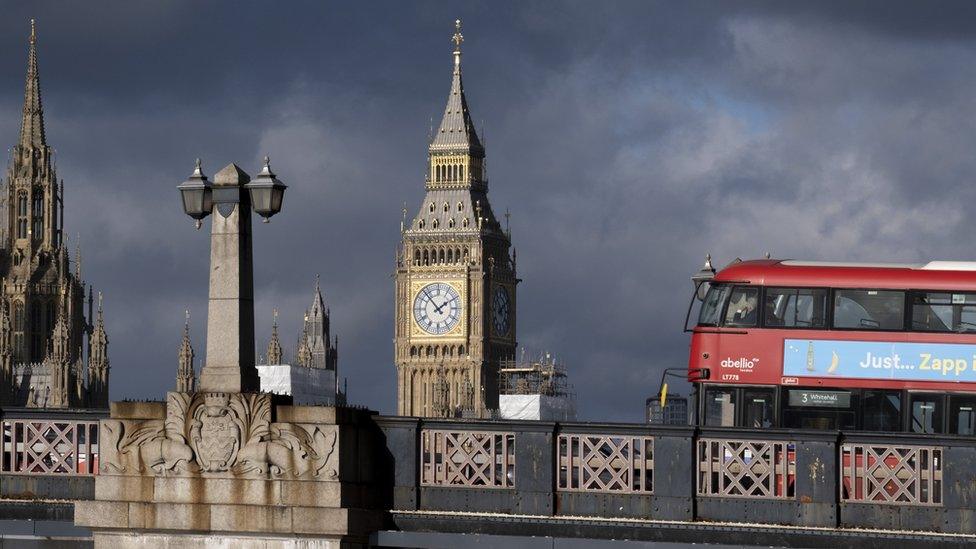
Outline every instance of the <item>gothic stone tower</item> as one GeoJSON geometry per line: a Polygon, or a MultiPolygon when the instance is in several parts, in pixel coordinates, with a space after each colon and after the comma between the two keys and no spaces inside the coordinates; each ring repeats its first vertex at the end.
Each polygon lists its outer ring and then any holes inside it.
{"type": "MultiPolygon", "coordinates": [[[[83,347],[87,334],[93,334],[94,327],[86,318],[84,312],[85,292],[78,263],[74,274],[70,271],[68,254],[63,237],[63,183],[58,182],[53,163],[53,152],[46,142],[36,52],[36,35],[32,21],[22,122],[19,140],[12,150],[7,176],[0,193],[3,202],[0,241],[0,305],[9,317],[9,336],[0,337],[0,347],[9,340],[9,350],[0,349],[0,356],[10,355],[3,368],[3,395],[6,404],[49,407],[107,406],[108,362],[105,354],[107,343],[103,327],[89,345],[97,345],[93,366],[86,381],[83,347]],[[95,392],[88,394],[85,381],[95,386],[95,392]]],[[[91,319],[92,298],[89,292],[88,302],[91,319]]]]}
{"type": "Polygon", "coordinates": [[[460,21],[455,24],[452,85],[443,118],[430,143],[425,198],[414,220],[403,228],[396,275],[395,356],[398,379],[398,414],[420,416],[452,416],[464,411],[483,417],[498,406],[497,381],[499,361],[514,358],[516,344],[515,311],[516,272],[514,254],[510,255],[510,237],[497,220],[488,201],[484,149],[471,120],[462,83],[460,21]]]}

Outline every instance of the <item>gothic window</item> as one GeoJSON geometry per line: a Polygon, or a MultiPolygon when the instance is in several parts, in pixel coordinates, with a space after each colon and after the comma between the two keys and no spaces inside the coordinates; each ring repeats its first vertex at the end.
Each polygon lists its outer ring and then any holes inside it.
{"type": "Polygon", "coordinates": [[[46,341],[42,328],[43,318],[43,304],[36,301],[31,304],[30,316],[31,340],[31,355],[36,358],[42,356],[46,341]]]}
{"type": "Polygon", "coordinates": [[[459,179],[463,181],[464,179],[464,166],[462,165],[460,166],[459,167],[459,179]]]}
{"type": "Polygon", "coordinates": [[[466,263],[468,261],[469,255],[469,251],[468,247],[465,247],[463,250],[463,259],[466,263]]]}
{"type": "Polygon", "coordinates": [[[443,206],[443,209],[445,213],[449,212],[449,205],[446,201],[443,206]]]}
{"type": "Polygon", "coordinates": [[[460,248],[455,248],[455,258],[457,262],[460,262],[461,260],[461,253],[460,248]]]}
{"type": "Polygon", "coordinates": [[[455,220],[452,218],[451,218],[448,223],[448,227],[450,228],[454,228],[455,226],[455,220]]]}
{"type": "Polygon", "coordinates": [[[425,227],[425,222],[424,220],[420,220],[418,223],[418,228],[420,229],[424,229],[425,227]]]}
{"type": "Polygon", "coordinates": [[[26,193],[22,191],[18,194],[17,217],[17,238],[26,238],[27,234],[27,216],[28,210],[26,193]]]}
{"type": "Polygon", "coordinates": [[[444,263],[445,261],[445,253],[444,249],[440,249],[439,252],[439,261],[440,263],[444,263]]]}
{"type": "Polygon", "coordinates": [[[50,334],[53,330],[56,319],[56,314],[55,303],[51,301],[48,301],[45,307],[45,324],[46,334],[50,334]]]}
{"type": "Polygon", "coordinates": [[[437,229],[439,226],[439,220],[435,218],[435,219],[432,220],[432,227],[433,229],[437,229]]]}
{"type": "Polygon", "coordinates": [[[417,350],[416,346],[411,346],[410,351],[410,355],[411,357],[415,357],[417,354],[417,350]]]}
{"type": "Polygon", "coordinates": [[[464,208],[464,206],[462,202],[458,202],[457,206],[457,210],[458,212],[462,212],[464,208]]]}
{"type": "Polygon", "coordinates": [[[33,200],[32,216],[33,222],[32,230],[34,238],[39,238],[43,235],[44,215],[44,202],[43,195],[36,195],[33,200]]]}
{"type": "Polygon", "coordinates": [[[448,263],[452,263],[454,262],[454,258],[453,251],[452,249],[448,249],[447,254],[447,261],[448,263]]]}
{"type": "Polygon", "coordinates": [[[465,228],[467,228],[469,226],[469,222],[468,218],[463,218],[462,222],[462,226],[465,228]]]}
{"type": "Polygon", "coordinates": [[[464,354],[464,346],[462,345],[461,344],[458,348],[458,355],[461,356],[464,354]]]}
{"type": "Polygon", "coordinates": [[[421,263],[421,254],[419,250],[415,250],[414,259],[414,265],[418,267],[421,263]]]}
{"type": "Polygon", "coordinates": [[[429,210],[432,214],[435,210],[435,206],[433,202],[429,204],[429,210]]]}

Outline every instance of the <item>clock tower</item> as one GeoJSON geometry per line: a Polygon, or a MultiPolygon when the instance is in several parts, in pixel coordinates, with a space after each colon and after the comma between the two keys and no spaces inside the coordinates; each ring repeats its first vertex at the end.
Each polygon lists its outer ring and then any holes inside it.
{"type": "Polygon", "coordinates": [[[517,276],[509,232],[501,227],[487,199],[488,181],[485,168],[485,151],[472,123],[461,79],[461,24],[458,19],[454,36],[453,71],[450,92],[442,120],[430,142],[424,199],[415,217],[408,224],[405,209],[401,245],[398,253],[396,278],[395,350],[398,414],[428,417],[452,417],[462,414],[484,417],[498,406],[498,362],[514,358],[516,345],[515,314],[517,276]]]}

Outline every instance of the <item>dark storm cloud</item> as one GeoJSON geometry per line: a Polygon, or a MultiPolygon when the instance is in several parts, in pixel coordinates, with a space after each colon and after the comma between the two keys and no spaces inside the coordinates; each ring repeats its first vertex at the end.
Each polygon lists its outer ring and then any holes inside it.
{"type": "Polygon", "coordinates": [[[684,365],[688,339],[680,332],[693,273],[707,250],[723,262],[762,254],[821,259],[910,260],[974,258],[971,241],[976,93],[976,14],[971,4],[686,2],[338,3],[185,2],[119,3],[44,2],[29,7],[5,1],[0,42],[0,140],[13,144],[19,127],[29,17],[38,18],[40,68],[49,140],[58,152],[58,172],[66,179],[68,231],[80,235],[85,276],[104,292],[113,366],[112,397],[157,397],[172,386],[184,307],[192,309],[194,345],[203,356],[208,240],[180,212],[175,189],[200,155],[209,174],[233,160],[252,172],[265,152],[289,187],[282,215],[254,230],[259,353],[277,305],[285,341],[292,346],[317,273],[321,274],[353,400],[384,411],[393,410],[395,378],[392,362],[392,270],[402,202],[414,213],[422,197],[427,127],[442,111],[449,84],[452,20],[465,18],[465,80],[474,118],[485,127],[493,207],[500,213],[510,208],[520,276],[519,339],[528,348],[551,351],[569,366],[585,418],[637,420],[644,398],[655,390],[661,368],[684,365]]]}

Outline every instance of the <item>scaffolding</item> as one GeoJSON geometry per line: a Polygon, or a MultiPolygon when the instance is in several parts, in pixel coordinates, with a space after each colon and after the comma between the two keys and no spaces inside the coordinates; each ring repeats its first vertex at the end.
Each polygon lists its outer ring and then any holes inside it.
{"type": "Polygon", "coordinates": [[[565,421],[575,419],[575,396],[572,385],[568,383],[566,369],[548,353],[543,354],[536,360],[525,360],[523,351],[521,360],[501,360],[498,379],[498,390],[500,405],[499,413],[502,418],[513,419],[557,419],[565,421]]]}

